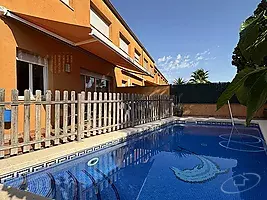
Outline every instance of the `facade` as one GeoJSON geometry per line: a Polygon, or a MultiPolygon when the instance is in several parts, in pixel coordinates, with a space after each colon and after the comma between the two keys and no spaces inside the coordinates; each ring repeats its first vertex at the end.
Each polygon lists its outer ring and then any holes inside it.
{"type": "Polygon", "coordinates": [[[116,91],[116,87],[131,86],[148,86],[165,85],[169,83],[156,67],[153,59],[113,6],[108,0],[54,0],[50,1],[44,0],[22,0],[18,1],[0,0],[0,30],[1,34],[0,43],[0,88],[6,88],[6,98],[9,99],[11,89],[17,88],[19,91],[19,96],[23,96],[23,91],[29,88],[34,96],[34,90],[42,90],[44,93],[46,89],[55,90],[94,91],[109,92],[116,91]]]}

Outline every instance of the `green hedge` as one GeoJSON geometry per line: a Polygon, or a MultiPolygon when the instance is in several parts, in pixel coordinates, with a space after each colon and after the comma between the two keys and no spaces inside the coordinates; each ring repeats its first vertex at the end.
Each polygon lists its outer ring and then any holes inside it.
{"type": "MultiPolygon", "coordinates": [[[[177,96],[176,97],[176,101],[178,101],[178,95],[183,94],[181,98],[181,103],[201,103],[212,104],[216,104],[217,100],[222,93],[227,87],[230,83],[210,83],[208,84],[194,84],[174,85],[170,85],[171,89],[170,91],[171,95],[177,96]]],[[[233,103],[239,103],[236,97],[233,97],[230,102],[233,103]]]]}

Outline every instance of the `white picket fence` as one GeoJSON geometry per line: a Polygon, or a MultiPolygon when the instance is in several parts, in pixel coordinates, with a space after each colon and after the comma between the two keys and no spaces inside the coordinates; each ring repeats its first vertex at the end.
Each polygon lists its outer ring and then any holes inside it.
{"type": "Polygon", "coordinates": [[[62,96],[61,91],[55,91],[54,96],[49,89],[44,96],[37,90],[34,99],[31,95],[29,90],[24,90],[24,100],[19,100],[17,89],[11,91],[11,102],[5,101],[5,90],[0,88],[0,158],[1,158],[44,148],[76,140],[78,141],[92,136],[106,133],[169,117],[173,115],[173,101],[171,97],[166,95],[158,95],[148,96],[136,94],[104,93],[99,92],[89,93],[83,92],[79,93],[64,91],[62,96]],[[5,109],[11,109],[11,120],[9,129],[5,128],[4,117],[5,109]],[[23,124],[23,131],[20,132],[18,128],[19,124],[23,124]],[[19,111],[23,113],[23,120],[18,117],[19,111]],[[34,109],[34,116],[31,116],[31,109],[34,109]],[[34,129],[31,129],[30,123],[34,123],[34,129]],[[45,126],[41,125],[41,120],[45,121],[45,126]]]}

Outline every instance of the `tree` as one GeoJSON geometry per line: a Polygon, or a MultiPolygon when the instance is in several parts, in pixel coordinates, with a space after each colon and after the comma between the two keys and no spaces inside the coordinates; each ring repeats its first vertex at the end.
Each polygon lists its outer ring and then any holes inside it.
{"type": "Polygon", "coordinates": [[[237,74],[231,83],[228,87],[219,98],[217,104],[217,109],[219,109],[231,99],[233,95],[236,95],[240,103],[247,107],[247,115],[246,122],[248,126],[253,117],[258,110],[266,103],[267,99],[267,39],[267,4],[266,0],[262,0],[262,1],[254,12],[254,14],[243,22],[240,29],[240,38],[236,48],[235,49],[232,63],[237,66],[237,74]]]}
{"type": "Polygon", "coordinates": [[[198,69],[192,73],[191,78],[189,81],[189,82],[194,84],[205,83],[203,84],[207,83],[211,83],[208,81],[209,73],[210,72],[203,70],[205,69],[198,69]]]}
{"type": "Polygon", "coordinates": [[[175,85],[182,85],[186,83],[184,79],[180,77],[178,78],[173,81],[174,86],[175,85]]]}

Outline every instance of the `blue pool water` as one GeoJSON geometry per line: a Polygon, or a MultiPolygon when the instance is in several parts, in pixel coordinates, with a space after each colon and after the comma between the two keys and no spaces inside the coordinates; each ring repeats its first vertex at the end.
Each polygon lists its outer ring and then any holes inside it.
{"type": "Polygon", "coordinates": [[[176,124],[165,127],[130,140],[122,144],[51,167],[33,174],[8,181],[4,184],[25,190],[44,196],[60,200],[67,200],[71,199],[82,200],[151,200],[205,199],[238,200],[267,199],[267,158],[265,150],[265,143],[258,128],[253,126],[249,128],[239,125],[235,129],[229,142],[232,126],[193,125],[185,124],[176,124]]]}

